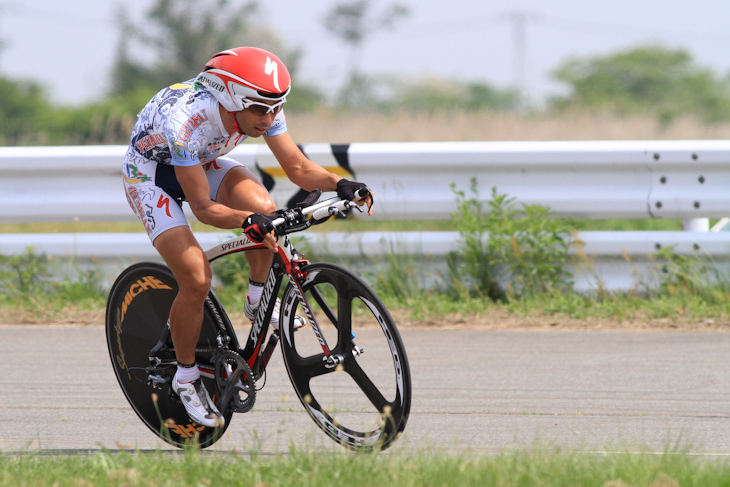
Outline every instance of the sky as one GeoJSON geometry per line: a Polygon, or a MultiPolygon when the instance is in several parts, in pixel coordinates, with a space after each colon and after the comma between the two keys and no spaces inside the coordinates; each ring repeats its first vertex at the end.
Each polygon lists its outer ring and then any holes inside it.
{"type": "MultiPolygon", "coordinates": [[[[425,77],[488,83],[500,88],[519,87],[535,102],[564,91],[565,87],[551,79],[551,72],[569,57],[590,58],[649,44],[688,49],[697,64],[724,76],[730,72],[730,2],[723,0],[697,0],[691,2],[672,0],[520,0],[516,1],[478,0],[374,0],[373,11],[376,15],[395,3],[407,6],[410,13],[388,30],[374,32],[363,45],[359,66],[364,73],[376,76],[394,75],[413,80],[425,77]]],[[[0,0],[0,39],[5,47],[0,51],[0,74],[16,79],[28,78],[41,82],[56,103],[70,105],[99,99],[107,92],[110,68],[114,60],[120,34],[114,19],[121,2],[117,0],[0,0]]],[[[316,85],[326,92],[335,92],[346,75],[349,50],[324,29],[322,19],[338,0],[267,0],[261,2],[262,8],[258,21],[267,23],[276,30],[287,47],[302,49],[303,55],[298,74],[306,83],[316,85]]],[[[142,21],[153,0],[137,0],[123,3],[131,18],[142,21]]],[[[191,67],[191,78],[196,74],[200,67],[191,67]]]]}

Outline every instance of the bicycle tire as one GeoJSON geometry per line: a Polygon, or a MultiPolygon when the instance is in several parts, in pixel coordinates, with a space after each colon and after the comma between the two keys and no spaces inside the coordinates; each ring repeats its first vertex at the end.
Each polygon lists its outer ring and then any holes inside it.
{"type": "Polygon", "coordinates": [[[295,391],[305,409],[320,429],[337,442],[353,450],[361,451],[384,450],[396,440],[406,426],[411,404],[411,384],[410,371],[404,345],[393,319],[383,303],[366,283],[346,269],[328,263],[313,263],[301,269],[306,273],[302,288],[332,353],[342,355],[342,363],[334,368],[325,366],[325,355],[318,339],[309,326],[294,333],[294,319],[296,315],[306,316],[298,297],[298,290],[292,282],[286,288],[282,302],[282,351],[286,368],[295,391]],[[365,344],[361,354],[354,353],[361,344],[365,344]]]}
{"type": "MultiPolygon", "coordinates": [[[[171,390],[170,381],[160,384],[157,388],[147,383],[149,374],[144,369],[150,365],[149,352],[158,342],[167,323],[169,312],[178,290],[177,284],[170,270],[166,266],[156,263],[144,262],[135,264],[123,271],[112,286],[107,304],[106,317],[106,332],[108,349],[116,377],[130,405],[146,426],[165,442],[180,448],[194,444],[204,449],[216,442],[223,434],[230,423],[232,412],[224,413],[225,426],[217,428],[209,428],[192,422],[177,395],[171,390]]],[[[216,339],[221,328],[225,329],[225,315],[216,296],[211,292],[205,306],[204,320],[195,360],[200,364],[212,359],[212,353],[199,351],[216,349],[216,339]]],[[[203,377],[204,383],[214,402],[221,394],[215,379],[203,377]]],[[[171,365],[171,374],[176,366],[171,365]]]]}

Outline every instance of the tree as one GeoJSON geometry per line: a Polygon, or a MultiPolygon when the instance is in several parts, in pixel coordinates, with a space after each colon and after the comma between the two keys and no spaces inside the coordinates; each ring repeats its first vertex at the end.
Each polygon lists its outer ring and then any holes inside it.
{"type": "Polygon", "coordinates": [[[39,84],[32,81],[14,81],[0,76],[0,119],[7,122],[0,125],[0,145],[12,145],[25,143],[24,138],[33,136],[39,129],[37,123],[48,111],[51,107],[47,101],[48,97],[39,84]]]}
{"type": "Polygon", "coordinates": [[[499,111],[515,111],[519,106],[519,93],[515,90],[500,90],[485,83],[477,82],[461,82],[431,78],[427,78],[412,82],[395,81],[394,95],[390,104],[397,108],[401,108],[414,112],[424,112],[428,113],[441,112],[470,112],[486,110],[499,111]]]}
{"type": "Polygon", "coordinates": [[[124,11],[118,12],[121,36],[112,92],[119,93],[136,90],[140,85],[149,84],[159,87],[191,78],[198,74],[212,54],[231,47],[242,41],[248,30],[246,19],[250,19],[255,13],[258,5],[253,1],[234,6],[227,0],[155,0],[147,14],[148,26],[141,27],[131,22],[124,11]],[[155,62],[149,66],[129,58],[130,43],[136,43],[140,46],[152,51],[155,62]]]}
{"type": "MultiPolygon", "coordinates": [[[[150,25],[142,28],[133,24],[123,9],[118,12],[121,37],[113,70],[111,94],[122,104],[136,106],[137,111],[162,87],[195,77],[202,69],[213,54],[232,47],[247,45],[257,46],[276,53],[286,65],[294,80],[301,54],[300,50],[287,50],[275,33],[264,24],[258,16],[258,3],[254,0],[239,3],[228,0],[155,0],[147,15],[150,25]],[[152,51],[154,61],[150,64],[145,64],[129,56],[134,44],[152,51]]],[[[309,109],[321,98],[312,87],[303,86],[292,90],[287,107],[291,109],[309,109]]]]}
{"type": "Polygon", "coordinates": [[[372,88],[368,79],[359,72],[359,60],[363,44],[367,37],[380,30],[392,28],[395,22],[409,14],[408,8],[400,4],[391,5],[379,15],[371,13],[372,0],[352,0],[352,1],[335,4],[325,16],[323,22],[326,29],[350,47],[347,80],[342,91],[341,102],[347,106],[357,106],[359,100],[367,99],[372,88]]]}
{"type": "Polygon", "coordinates": [[[615,112],[621,114],[648,113],[658,116],[667,123],[677,116],[684,114],[696,115],[707,121],[716,121],[730,117],[730,89],[727,81],[719,79],[709,70],[696,66],[690,54],[684,49],[671,50],[658,46],[647,46],[619,52],[607,57],[567,60],[552,73],[556,79],[570,86],[572,92],[566,96],[552,99],[552,106],[559,109],[574,107],[593,110],[615,112]]]}

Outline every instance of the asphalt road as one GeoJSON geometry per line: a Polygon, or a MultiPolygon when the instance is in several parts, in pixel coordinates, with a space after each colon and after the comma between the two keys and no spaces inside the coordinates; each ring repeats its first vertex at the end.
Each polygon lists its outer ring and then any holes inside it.
{"type": "MultiPolygon", "coordinates": [[[[639,451],[658,452],[675,449],[709,455],[730,455],[730,333],[471,330],[445,331],[403,330],[414,384],[412,413],[405,433],[392,450],[493,451],[555,447],[584,451],[639,451]]],[[[170,449],[146,428],[131,409],[117,384],[108,356],[103,328],[88,327],[0,326],[0,451],[78,451],[127,448],[148,449],[170,449]]],[[[341,449],[318,430],[300,406],[287,379],[279,353],[271,363],[266,387],[259,393],[255,410],[235,417],[225,436],[211,449],[268,452],[288,451],[291,445],[313,448],[341,449]]]]}

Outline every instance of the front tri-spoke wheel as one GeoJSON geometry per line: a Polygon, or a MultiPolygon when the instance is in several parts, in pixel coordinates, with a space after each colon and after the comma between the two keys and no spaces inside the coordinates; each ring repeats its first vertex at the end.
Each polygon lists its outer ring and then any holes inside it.
{"type": "Polygon", "coordinates": [[[356,450],[386,449],[405,428],[410,409],[411,391],[410,372],[403,343],[391,316],[377,295],[361,279],[344,269],[331,264],[317,263],[305,267],[306,277],[302,285],[305,297],[312,309],[312,316],[320,326],[321,338],[311,326],[311,318],[306,318],[310,325],[294,332],[294,315],[307,316],[294,285],[290,284],[285,292],[282,308],[282,349],[286,367],[295,390],[306,410],[321,429],[337,442],[356,450]]]}

